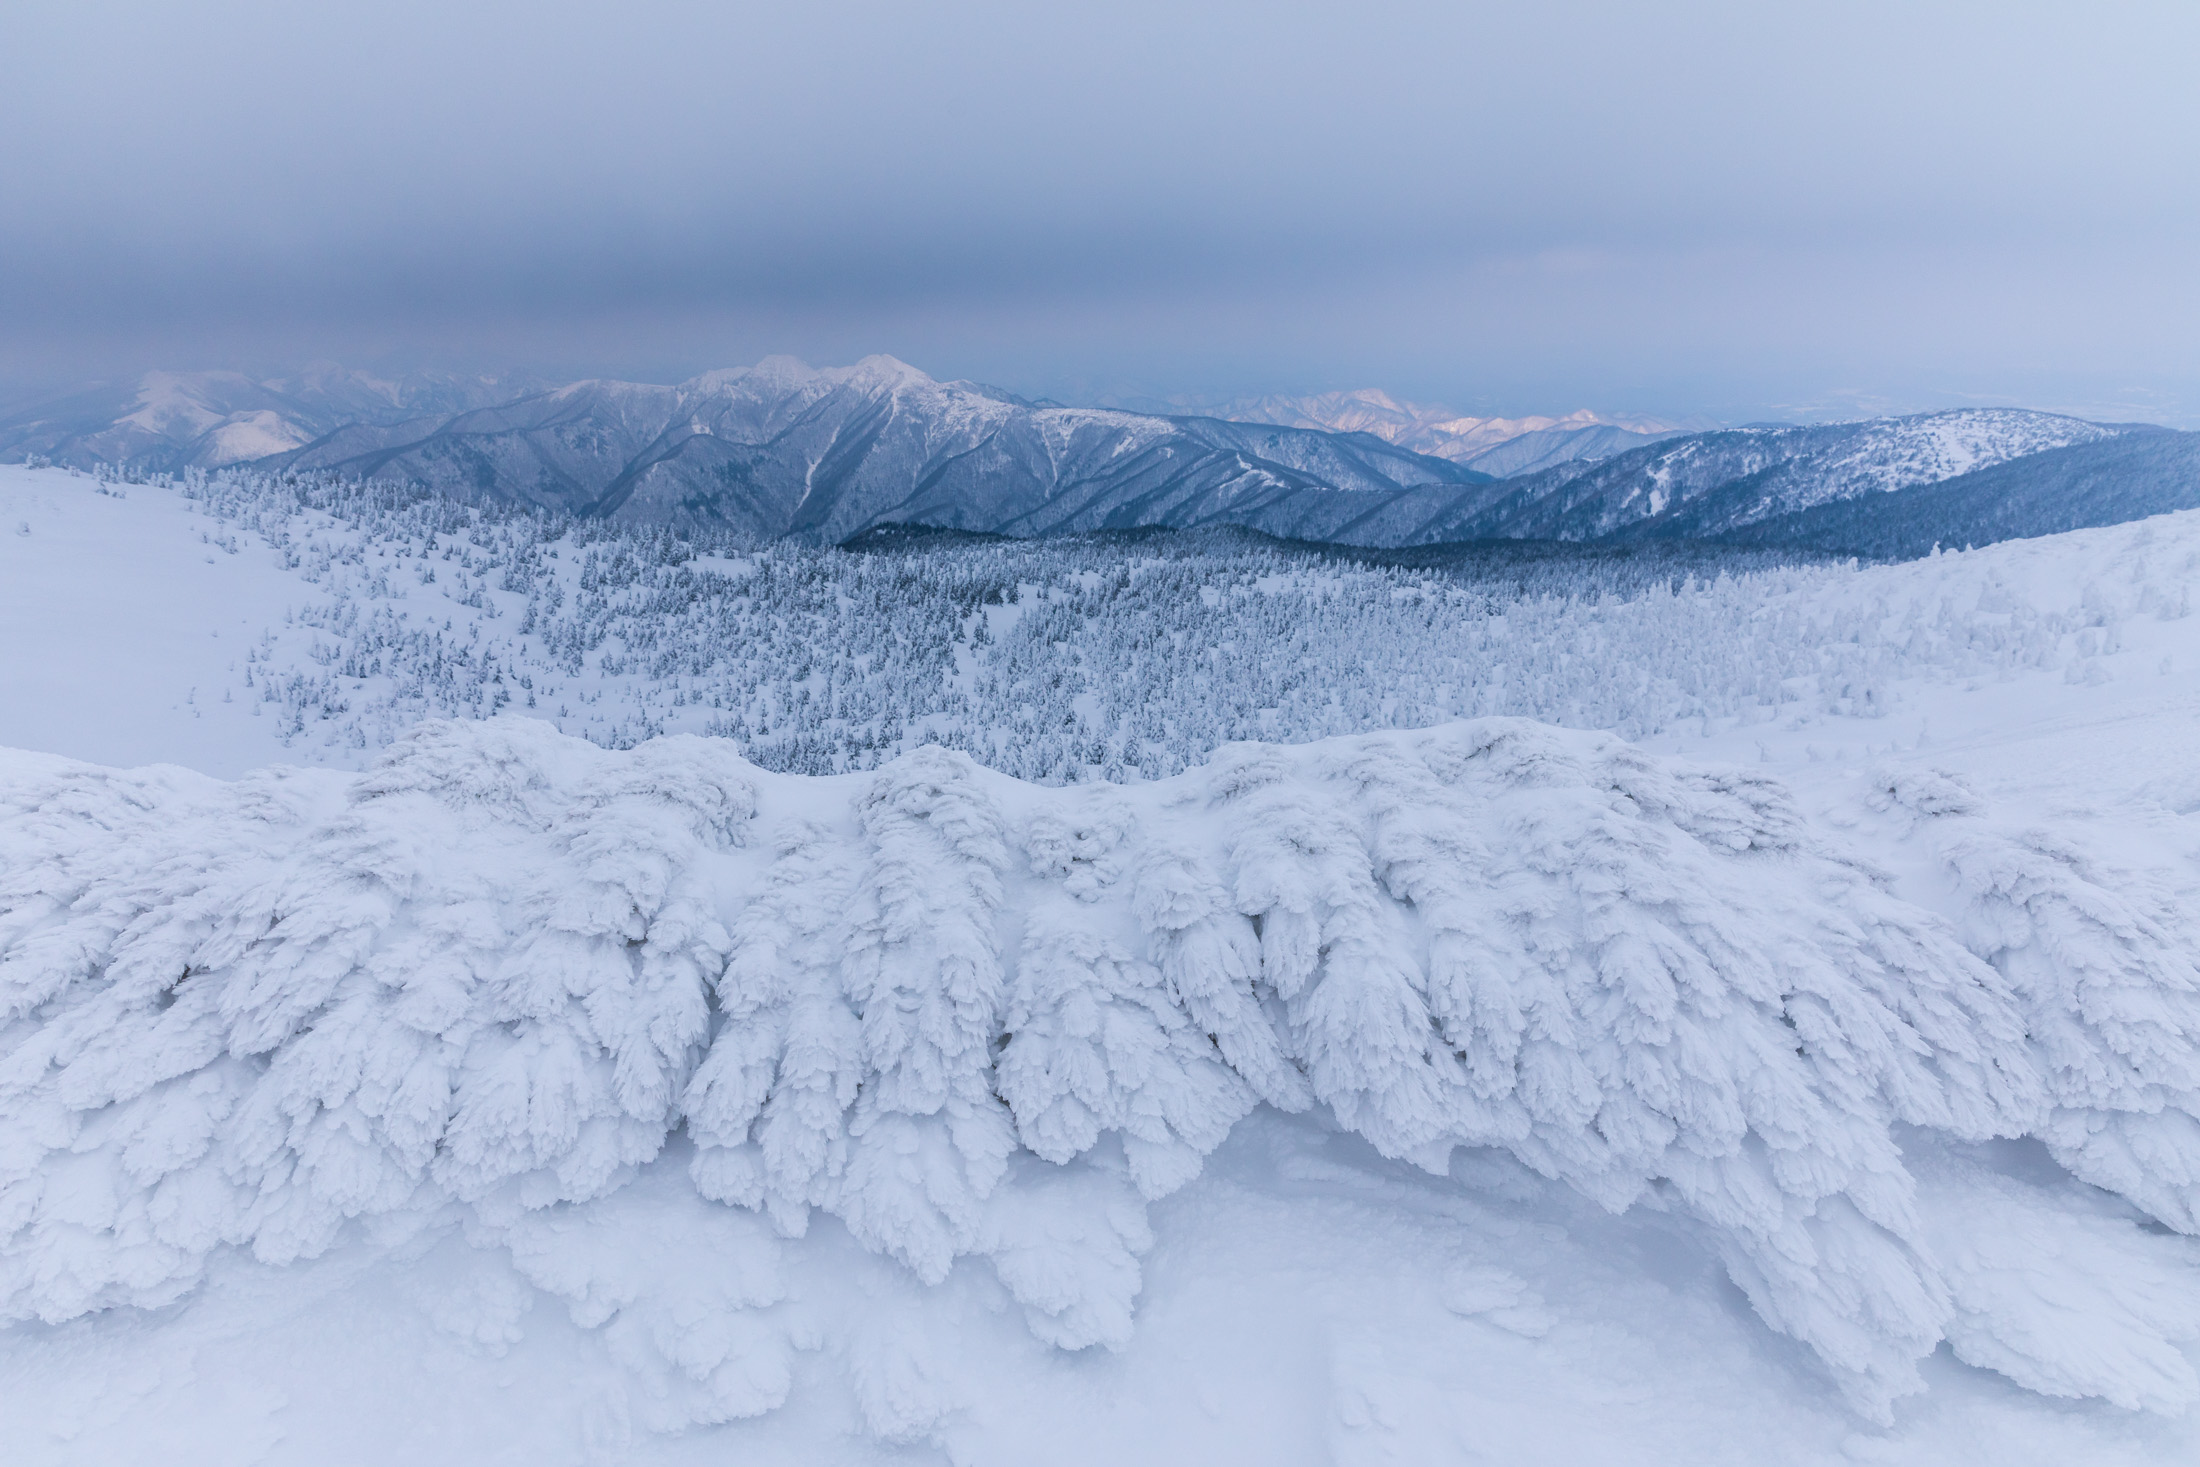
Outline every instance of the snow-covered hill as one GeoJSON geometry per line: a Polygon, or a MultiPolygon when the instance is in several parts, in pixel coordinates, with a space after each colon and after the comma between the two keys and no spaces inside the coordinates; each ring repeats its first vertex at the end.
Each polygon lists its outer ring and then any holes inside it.
{"type": "Polygon", "coordinates": [[[1949,481],[1996,465],[2075,445],[2096,444],[2133,430],[2050,414],[2010,409],[1966,409],[1942,413],[1817,426],[1780,426],[1723,430],[1676,437],[1590,464],[1569,463],[1502,481],[1470,496],[1399,495],[1356,522],[1335,527],[1335,537],[1363,544],[1398,545],[1493,537],[1575,539],[1717,536],[1823,505],[1949,481]]]}
{"type": "Polygon", "coordinates": [[[2200,505],[2200,433],[2134,432],[2027,455],[1935,483],[1830,502],[1753,522],[1723,536],[1732,541],[1892,559],[1925,555],[1935,544],[1980,544],[2134,520],[2200,505]]]}
{"type": "Polygon", "coordinates": [[[1698,437],[1663,452],[1654,449],[1628,468],[1588,474],[1568,485],[1570,523],[1604,530],[1629,521],[1659,520],[1661,532],[1708,533],[1831,502],[1938,482],[2042,451],[2104,440],[2117,430],[2074,418],[2008,409],[1967,409],[1935,414],[1815,427],[1767,429],[1698,437]]]}
{"type": "Polygon", "coordinates": [[[0,1389],[15,1460],[836,1461],[1671,1461],[2174,1462],[2193,1456],[2200,1108],[2200,784],[2190,732],[2200,714],[2200,514],[1895,564],[1636,574],[1598,555],[1515,567],[1390,567],[1212,540],[1196,553],[1116,541],[737,551],[652,530],[489,515],[444,501],[242,480],[177,488],[0,470],[0,740],[43,751],[0,754],[0,1284],[0,1389]],[[419,715],[528,712],[595,741],[509,718],[409,726],[419,715]],[[644,736],[743,719],[741,740],[644,736]]]}
{"type": "Polygon", "coordinates": [[[1606,424],[1569,425],[1561,424],[1520,432],[1461,461],[1468,466],[1503,480],[1569,464],[1587,465],[1681,434],[1679,429],[1640,430],[1606,424]]]}
{"type": "Polygon", "coordinates": [[[85,469],[120,466],[157,471],[217,468],[291,452],[348,423],[391,421],[482,406],[531,390],[528,381],[514,377],[464,377],[441,373],[411,373],[393,379],[317,363],[287,377],[257,378],[235,371],[150,372],[133,382],[92,384],[15,403],[0,414],[0,455],[19,461],[27,457],[85,469]]]}
{"type": "Polygon", "coordinates": [[[1347,433],[1367,433],[1412,451],[1450,460],[1500,478],[1573,460],[1593,461],[1685,431],[1682,425],[1637,415],[1611,416],[1584,409],[1558,416],[1476,417],[1441,407],[1403,402],[1376,388],[1305,395],[1265,395],[1233,399],[1205,410],[1218,417],[1347,433]]]}
{"type": "Polygon", "coordinates": [[[1931,674],[2060,665],[2083,616],[2051,606],[2014,624],[1969,611],[1960,637],[1914,635],[1919,609],[1892,620],[1834,589],[1877,573],[1754,561],[1719,551],[1487,553],[1384,565],[1224,534],[1120,540],[887,540],[863,554],[782,544],[760,546],[464,505],[420,492],[231,475],[172,486],[0,469],[0,618],[19,654],[0,667],[0,742],[79,751],[114,763],[170,759],[234,775],[272,759],[358,764],[420,718],[524,711],[611,747],[678,731],[734,736],[771,768],[816,773],[861,769],[932,740],[1028,779],[1158,777],[1183,770],[1231,739],[1309,737],[1478,716],[1524,716],[1648,737],[1680,723],[1865,706],[1921,658],[1931,674]]]}
{"type": "MultiPolygon", "coordinates": [[[[0,664],[0,743],[79,751],[110,763],[172,760],[231,775],[274,759],[357,765],[419,718],[524,712],[611,747],[674,731],[733,736],[770,768],[807,772],[858,770],[932,740],[1028,779],[1158,777],[1184,770],[1229,740],[1307,738],[1465,717],[1520,716],[1646,738],[1705,723],[1731,727],[1884,707],[1897,684],[2062,669],[2125,571],[2088,565],[2082,587],[2010,608],[1976,587],[1952,608],[1900,593],[1924,568],[1781,564],[1688,545],[1360,558],[1224,534],[1133,539],[885,540],[868,552],[723,542],[705,536],[472,507],[416,491],[229,475],[173,486],[0,468],[0,627],[17,653],[0,664]]],[[[2146,606],[2179,604],[2174,574],[2155,570],[2146,606]]]]}

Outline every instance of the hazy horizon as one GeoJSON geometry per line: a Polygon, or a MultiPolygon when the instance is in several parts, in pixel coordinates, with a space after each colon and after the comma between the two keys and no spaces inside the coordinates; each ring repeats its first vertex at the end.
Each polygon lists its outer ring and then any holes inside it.
{"type": "MultiPolygon", "coordinates": [[[[1722,416],[1700,410],[1647,410],[1625,403],[1554,400],[1507,406],[1398,392],[1384,382],[1255,387],[1223,385],[1155,390],[1136,382],[1071,381],[1048,390],[927,370],[922,362],[907,363],[939,381],[966,381],[1038,402],[1166,415],[1241,410],[1270,398],[1290,400],[1380,392],[1402,408],[1445,411],[1487,419],[1558,419],[1581,411],[1628,425],[1702,430],[1770,422],[1829,423],[1973,408],[2007,407],[2064,414],[2101,422],[2145,422],[2174,427],[2200,427],[2200,415],[2125,409],[2121,404],[2046,403],[2007,396],[1902,401],[1833,395],[1827,400],[1722,416]]],[[[720,362],[707,367],[646,372],[589,371],[582,367],[384,358],[377,360],[231,360],[181,364],[162,362],[71,379],[63,376],[0,383],[0,412],[25,412],[81,394],[120,395],[163,373],[178,377],[233,373],[259,383],[297,383],[313,373],[331,370],[355,372],[394,383],[415,374],[479,378],[510,383],[509,400],[582,381],[604,380],[673,387],[716,371],[751,369],[765,359],[720,362]]],[[[812,361],[780,351],[765,356],[792,357],[816,371],[850,367],[872,352],[843,361],[812,361]]]]}
{"type": "Polygon", "coordinates": [[[582,5],[331,5],[307,14],[255,0],[192,7],[26,0],[0,16],[0,38],[24,64],[0,101],[12,145],[0,160],[0,381],[56,385],[159,368],[271,370],[312,360],[669,381],[781,352],[829,365],[884,351],[932,373],[1074,402],[1374,389],[1479,415],[1609,411],[1719,419],[1848,417],[1986,403],[2200,426],[2200,287],[2193,282],[2200,99],[2181,77],[2200,12],[2161,3],[2079,13],[2042,5],[1856,5],[1813,15],[1736,5],[1357,8],[1350,16],[1226,3],[1067,15],[1004,6],[759,8],[670,4],[627,15],[582,5]]]}

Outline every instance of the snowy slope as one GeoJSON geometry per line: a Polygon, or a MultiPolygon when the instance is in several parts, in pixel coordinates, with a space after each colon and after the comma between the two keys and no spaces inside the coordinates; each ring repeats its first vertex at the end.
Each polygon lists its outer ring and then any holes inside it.
{"type": "Polygon", "coordinates": [[[1335,538],[1376,546],[1496,537],[1574,539],[1714,536],[1821,505],[1938,482],[2071,445],[2098,443],[2130,430],[2057,415],[2010,409],[1968,409],[1935,414],[1827,425],[1740,428],[1672,437],[1590,464],[1570,463],[1504,480],[1471,496],[1400,495],[1355,522],[1334,527],[1335,538]]]}
{"type": "Polygon", "coordinates": [[[2112,437],[2115,429],[2056,415],[2004,409],[1967,409],[1936,414],[1818,427],[1742,430],[1701,436],[1649,453],[1642,462],[1568,486],[1575,522],[1582,521],[1584,493],[1596,495],[1592,522],[1599,533],[1626,522],[1681,513],[1695,532],[1722,529],[1832,501],[1936,482],[2029,454],[2112,437]],[[1704,501],[1709,495],[1722,501],[1715,508],[1704,501]]]}
{"type": "Polygon", "coordinates": [[[1679,429],[1642,430],[1599,423],[1567,426],[1562,419],[1560,424],[1521,432],[1459,461],[1501,479],[1517,477],[1569,464],[1590,464],[1681,434],[1679,429]]]}
{"type": "Polygon", "coordinates": [[[1755,522],[1728,536],[1735,541],[1882,558],[1908,558],[1926,554],[1934,545],[1980,544],[2123,522],[2200,506],[2200,434],[2146,431],[2044,451],[1931,484],[1825,504],[1755,522]]]}
{"type": "Polygon", "coordinates": [[[236,371],[150,372],[129,383],[98,383],[13,403],[0,410],[0,455],[20,460],[30,455],[79,469],[118,464],[170,472],[188,467],[213,468],[289,453],[348,423],[386,421],[461,410],[511,398],[528,388],[518,377],[464,377],[441,373],[411,373],[390,379],[321,362],[284,377],[256,378],[236,371]]]}
{"type": "Polygon", "coordinates": [[[0,628],[7,651],[0,659],[0,742],[122,764],[174,762],[231,774],[283,756],[283,745],[242,686],[248,648],[308,598],[311,589],[260,542],[246,555],[235,535],[171,492],[100,483],[87,475],[0,467],[0,628]]]}
{"type": "Polygon", "coordinates": [[[1479,484],[1490,476],[1395,445],[1387,434],[1040,406],[976,384],[939,381],[883,355],[846,368],[813,369],[788,357],[707,373],[676,386],[593,380],[567,384],[415,373],[394,380],[323,364],[285,378],[258,379],[234,372],[151,372],[132,384],[101,384],[0,410],[0,456],[163,473],[251,462],[401,477],[448,492],[598,515],[696,517],[768,537],[839,540],[879,523],[923,523],[1019,534],[1144,525],[1252,524],[1283,535],[1318,529],[1342,512],[1327,503],[1423,486],[1479,484]]]}
{"type": "MultiPolygon", "coordinates": [[[[2192,1134],[2200,788],[2190,731],[2200,714],[2200,517],[2191,514],[1883,568],[1790,571],[1539,618],[1519,603],[1484,632],[1565,717],[1561,648],[1589,685],[1678,643],[1702,695],[1645,726],[1645,750],[1510,720],[1231,752],[1176,777],[1121,786],[1032,786],[936,753],[822,780],[768,773],[707,740],[603,750],[525,723],[452,724],[411,736],[369,772],[267,772],[238,783],[7,755],[0,974],[20,1001],[0,1090],[14,1117],[8,1285],[15,1308],[71,1320],[0,1331],[0,1392],[28,1460],[831,1460],[1351,1462],[1392,1460],[2178,1462],[2194,1454],[2192,1134]],[[1814,671],[1808,697],[1736,691],[1751,658],[1814,671]]],[[[83,521],[68,562],[130,531],[134,563],[242,574],[276,549],[155,489],[15,471],[50,501],[16,551],[83,521]]],[[[43,644],[59,701],[95,690],[116,626],[53,622],[43,644]]],[[[329,595],[337,528],[267,520],[303,598],[329,595]]],[[[1333,573],[1321,594],[1240,587],[1260,629],[1334,613],[1354,583],[1333,573]]],[[[497,604],[493,567],[441,561],[406,609],[497,604]]],[[[188,740],[207,719],[116,693],[113,717],[188,740]]],[[[1057,645],[1073,603],[1023,612],[1057,645]]]]}
{"type": "Polygon", "coordinates": [[[1416,452],[1444,458],[1500,477],[1573,459],[1597,459],[1682,431],[1680,425],[1640,416],[1611,416],[1584,409],[1557,416],[1475,417],[1441,407],[1399,401],[1378,388],[1305,395],[1272,394],[1235,399],[1208,409],[1213,415],[1232,420],[1368,434],[1416,452]],[[1499,452],[1522,439],[1533,440],[1523,451],[1499,452]]]}

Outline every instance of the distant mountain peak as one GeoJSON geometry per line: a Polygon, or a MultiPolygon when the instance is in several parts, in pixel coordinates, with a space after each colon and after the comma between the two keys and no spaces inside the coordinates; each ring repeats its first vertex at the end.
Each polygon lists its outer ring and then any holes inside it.
{"type": "Polygon", "coordinates": [[[1682,425],[1634,415],[1607,415],[1584,407],[1562,414],[1509,418],[1466,415],[1451,408],[1404,401],[1377,387],[1294,396],[1277,394],[1234,399],[1205,409],[1213,415],[1231,421],[1264,422],[1336,432],[1365,432],[1408,450],[1477,468],[1480,457],[1528,435],[1545,435],[1543,440],[1489,471],[1503,473],[1520,472],[1519,463],[1545,464],[1578,457],[1604,457],[1663,435],[1682,431],[1682,425]],[[1569,443],[1566,435],[1588,434],[1569,443]]]}

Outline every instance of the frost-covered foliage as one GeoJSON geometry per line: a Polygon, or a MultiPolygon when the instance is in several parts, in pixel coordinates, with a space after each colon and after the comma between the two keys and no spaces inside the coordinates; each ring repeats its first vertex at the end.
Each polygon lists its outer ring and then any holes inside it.
{"type": "Polygon", "coordinates": [[[1949,885],[1969,946],[1995,964],[2019,996],[2041,1061],[2053,1110],[2040,1134],[2058,1161],[2096,1186],[2123,1194],[2181,1233],[2200,1233],[2200,924],[2184,899],[2144,873],[2117,868],[2072,839],[2045,830],[2011,827],[1990,818],[1960,780],[1947,774],[1891,771],[1877,779],[1883,805],[1911,817],[1949,885]]]}
{"type": "Polygon", "coordinates": [[[248,1242],[260,1258],[284,1260],[324,1249],[347,1218],[402,1209],[429,1193],[531,1206],[596,1196],[659,1149],[677,1095],[710,1033],[709,989],[727,954],[706,858],[744,831],[755,797],[730,749],[698,740],[659,742],[614,763],[584,744],[545,740],[520,726],[427,725],[395,760],[344,787],[281,771],[225,787],[166,767],[138,775],[59,765],[9,779],[0,842],[7,937],[0,978],[12,1024],[6,1058],[8,1225],[41,1238],[34,1271],[8,1277],[10,1307],[58,1317],[115,1302],[154,1302],[188,1283],[210,1246],[248,1242]]]}
{"type": "Polygon", "coordinates": [[[1232,739],[1290,742],[1470,717],[1519,716],[1632,736],[1888,712],[1903,679],[1986,680],[2074,664],[2113,640],[2119,617],[2187,609],[2196,565],[2190,538],[2156,548],[2146,566],[2107,568],[2101,605],[2035,597],[1979,568],[1937,579],[1673,547],[1614,552],[1533,550],[1353,556],[1223,534],[1018,542],[908,538],[865,551],[740,544],[724,537],[484,509],[389,486],[225,475],[180,485],[211,518],[209,548],[279,557],[305,584],[287,625],[267,627],[235,668],[233,692],[275,723],[285,742],[324,761],[363,760],[422,717],[525,712],[610,748],[675,731],[730,736],[762,767],[805,774],[867,769],[929,741],[1026,780],[1135,782],[1180,773],[1232,739]]]}
{"type": "MultiPolygon", "coordinates": [[[[231,783],[9,755],[0,795],[0,1311],[50,1320],[178,1298],[225,1245],[277,1262],[324,1250],[352,1218],[385,1230],[459,1216],[728,1414],[769,1408],[800,1330],[746,1347],[773,1295],[751,1230],[691,1301],[559,1250],[556,1218],[615,1205],[640,1168],[655,1187],[680,1166],[701,1196],[796,1236],[821,1212],[925,1281],[982,1258],[1052,1344],[1121,1343],[1133,1328],[1148,1203],[1180,1187],[1255,1104],[1319,1110],[1387,1155],[1445,1175],[1459,1148],[1494,1148],[1613,1210],[1649,1205],[1689,1219],[1769,1323],[1807,1343],[1866,1411],[1918,1386],[1917,1361],[1942,1342],[2039,1390],[2176,1406],[2197,1393],[2174,1342],[2190,1326],[2193,1279],[2129,1214],[2005,1175],[1975,1158],[2003,1138],[2038,1136],[2074,1169],[2177,1229],[2192,1230],[2190,1172],[2160,1138],[2200,1078],[2181,1035],[2193,986],[2161,913],[2121,906],[2052,852],[2019,856],[1987,834],[1947,855],[1985,913],[1973,944],[1810,831],[1772,781],[1652,759],[1615,739],[1504,719],[1290,746],[1234,746],[1209,765],[1156,784],[1037,787],[928,747],[866,772],[813,780],[754,768],[728,742],[675,736],[616,752],[514,719],[421,727],[362,775],[280,769],[231,783]],[[2019,1220],[1984,1243],[1961,1220],[1994,1208],[2019,1220]],[[2091,1331],[2076,1343],[2053,1320],[2074,1299],[2091,1331]]],[[[1895,789],[1889,798],[1963,822],[1960,793],[1895,789]]]]}

